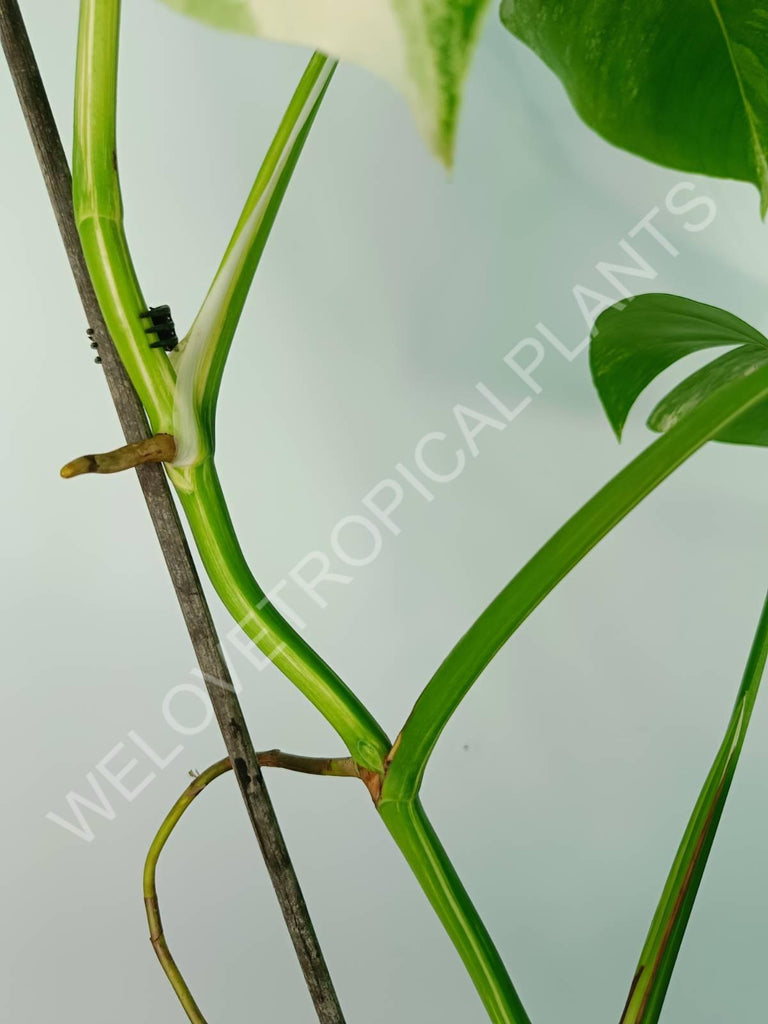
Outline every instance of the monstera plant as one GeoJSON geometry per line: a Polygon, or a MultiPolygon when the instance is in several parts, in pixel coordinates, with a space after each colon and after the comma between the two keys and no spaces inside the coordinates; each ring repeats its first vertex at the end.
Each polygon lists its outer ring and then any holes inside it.
{"type": "MultiPolygon", "coordinates": [[[[324,775],[356,777],[368,788],[375,812],[404,856],[455,945],[494,1024],[529,1024],[529,1018],[503,961],[426,816],[420,797],[422,780],[442,731],[485,667],[523,622],[582,558],[678,466],[709,441],[759,445],[768,444],[768,339],[742,321],[721,310],[669,295],[642,295],[603,312],[592,331],[591,366],[595,386],[617,436],[638,396],[659,373],[689,353],[714,347],[731,348],[677,386],[653,411],[648,425],[661,435],[592,498],[538,551],[468,628],[424,687],[396,738],[387,735],[361,700],[299,635],[262,591],[240,547],[215,469],[215,421],[220,382],[254,274],[296,163],[340,59],[352,61],[387,79],[406,99],[428,146],[447,165],[454,157],[462,90],[489,3],[476,0],[166,0],[174,9],[222,29],[258,35],[316,49],[285,113],[199,312],[180,342],[168,310],[147,308],[123,227],[115,128],[120,0],[81,0],[75,111],[74,213],[87,267],[109,333],[151,425],[152,436],[115,453],[79,458],[64,468],[66,477],[162,461],[207,573],[220,598],[246,634],[333,727],[346,751],[336,759],[307,758],[269,753],[260,762],[324,775]]],[[[559,76],[580,117],[609,142],[665,166],[754,183],[768,207],[768,3],[745,0],[502,0],[500,20],[559,76]]],[[[622,1024],[653,1024],[657,1021],[745,737],[768,652],[768,603],[761,613],[732,716],[667,880],[621,1018],[622,1024]]],[[[198,777],[170,814],[151,847],[145,873],[145,894],[154,946],[190,1020],[205,1020],[163,938],[155,888],[156,859],[180,815],[207,783],[233,767],[245,793],[252,778],[244,759],[231,755],[198,777]]],[[[327,991],[312,991],[320,1021],[342,1021],[340,1007],[327,991]]],[[[0,0],[5,19],[16,0],[0,0]]]]}

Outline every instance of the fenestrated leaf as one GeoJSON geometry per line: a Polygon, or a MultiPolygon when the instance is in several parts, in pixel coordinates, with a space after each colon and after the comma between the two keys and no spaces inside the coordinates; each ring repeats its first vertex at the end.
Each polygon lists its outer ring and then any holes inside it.
{"type": "Polygon", "coordinates": [[[254,34],[277,40],[309,46],[340,59],[349,60],[386,78],[407,97],[421,130],[434,152],[449,164],[452,157],[461,93],[487,0],[298,0],[164,0],[169,6],[219,28],[254,34]]]}
{"type": "Polygon", "coordinates": [[[768,0],[511,0],[502,0],[501,19],[508,29],[534,50],[562,81],[580,117],[609,142],[663,165],[683,170],[753,182],[761,191],[763,213],[768,205],[768,0]]]}
{"type": "MultiPolygon", "coordinates": [[[[672,390],[656,407],[649,418],[648,425],[659,432],[666,431],[711,394],[734,379],[746,376],[768,363],[768,339],[741,319],[716,307],[671,295],[646,294],[612,307],[599,317],[593,330],[590,352],[590,364],[593,380],[609,420],[619,439],[631,409],[645,388],[661,373],[680,359],[695,352],[728,345],[739,345],[697,371],[672,390]]],[[[733,443],[768,445],[768,404],[760,403],[726,427],[716,439],[733,443]]]]}

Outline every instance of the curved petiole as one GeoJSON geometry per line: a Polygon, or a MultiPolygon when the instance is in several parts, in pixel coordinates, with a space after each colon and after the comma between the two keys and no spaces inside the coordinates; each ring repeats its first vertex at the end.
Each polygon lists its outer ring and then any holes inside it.
{"type": "Polygon", "coordinates": [[[256,647],[309,699],[336,731],[357,763],[367,770],[382,774],[391,743],[368,709],[335,672],[276,609],[251,572],[230,517],[213,460],[208,458],[201,464],[182,471],[171,468],[170,477],[177,484],[180,472],[184,473],[183,485],[176,487],[208,576],[222,601],[240,628],[256,647]]]}
{"type": "Polygon", "coordinates": [[[459,641],[425,687],[393,748],[382,794],[392,800],[410,800],[417,795],[430,754],[449,719],[482,671],[527,617],[586,554],[674,470],[736,418],[768,395],[768,368],[763,367],[746,377],[736,380],[709,397],[623,469],[554,534],[495,599],[459,641]]]}

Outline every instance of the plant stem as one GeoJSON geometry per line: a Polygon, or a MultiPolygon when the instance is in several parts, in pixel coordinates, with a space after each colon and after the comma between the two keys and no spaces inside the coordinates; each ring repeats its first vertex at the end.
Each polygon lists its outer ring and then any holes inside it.
{"type": "MultiPolygon", "coordinates": [[[[165,353],[150,349],[138,313],[144,305],[123,229],[119,180],[115,160],[116,71],[120,0],[81,0],[75,128],[75,207],[83,249],[106,320],[127,369],[147,408],[155,433],[166,433],[175,414],[188,421],[202,415],[207,425],[206,446],[213,452],[213,414],[221,370],[236,322],[276,210],[327,83],[334,63],[318,56],[313,58],[262,168],[221,266],[231,267],[216,277],[209,296],[227,295],[222,305],[204,303],[201,322],[210,320],[213,342],[210,365],[205,347],[184,349],[179,359],[179,372],[203,362],[197,378],[208,405],[179,414],[174,371],[165,353]]],[[[249,637],[326,716],[363,767],[380,772],[391,744],[372,716],[269,601],[248,568],[233,529],[211,458],[206,456],[196,465],[169,469],[205,565],[222,600],[249,637]]],[[[187,403],[201,399],[195,386],[186,397],[187,403]]]]}
{"type": "Polygon", "coordinates": [[[446,658],[423,691],[394,746],[383,790],[384,796],[395,800],[412,799],[418,792],[428,759],[445,725],[478,676],[526,618],[586,554],[671,473],[728,424],[768,395],[768,368],[762,367],[748,376],[727,384],[687,414],[684,419],[641,453],[594,496],[541,548],[479,617],[446,658]]]}
{"type": "MultiPolygon", "coordinates": [[[[229,755],[244,767],[237,775],[245,805],[262,851],[321,1024],[343,1024],[343,1015],[268,794],[264,786],[260,769],[192,558],[163,470],[159,465],[143,465],[136,471],[189,635],[215,711],[229,755]]],[[[151,437],[142,405],[108,333],[85,260],[74,217],[71,173],[17,1],[0,0],[0,36],[86,316],[98,345],[104,372],[127,443],[137,442],[151,437]]]]}
{"type": "Polygon", "coordinates": [[[117,350],[147,413],[154,433],[172,433],[175,374],[165,351],[150,348],[139,313],[147,308],[135,271],[124,232],[122,200],[117,165],[116,126],[117,75],[121,0],[81,0],[75,96],[75,121],[73,163],[73,200],[77,227],[99,304],[117,350]]]}
{"type": "Polygon", "coordinates": [[[519,998],[502,960],[427,817],[419,799],[401,802],[382,799],[378,806],[381,818],[400,849],[461,957],[493,1024],[530,1024],[530,1020],[519,998]]]}
{"type": "Polygon", "coordinates": [[[674,861],[647,937],[620,1024],[657,1024],[668,987],[738,763],[768,657],[768,595],[765,600],[733,711],[723,740],[690,819],[674,861]]]}
{"type": "MultiPolygon", "coordinates": [[[[382,772],[391,743],[369,711],[336,674],[285,620],[268,600],[250,571],[229,516],[213,462],[208,461],[184,472],[189,486],[176,486],[206,571],[219,596],[239,626],[251,640],[297,687],[321,712],[328,722],[334,727],[355,760],[363,767],[376,772],[382,772]]],[[[178,483],[179,472],[172,469],[171,478],[178,483]]]]}
{"type": "MultiPolygon", "coordinates": [[[[157,868],[160,856],[172,832],[191,803],[215,779],[233,768],[230,758],[224,758],[198,775],[172,807],[153,840],[146,857],[143,876],[143,893],[152,946],[167,977],[189,1019],[195,1024],[207,1024],[184,979],[168,947],[161,919],[156,883],[157,868]]],[[[355,767],[348,758],[315,758],[286,754],[277,749],[257,754],[260,767],[276,767],[307,774],[343,777],[357,777],[355,767]]]]}

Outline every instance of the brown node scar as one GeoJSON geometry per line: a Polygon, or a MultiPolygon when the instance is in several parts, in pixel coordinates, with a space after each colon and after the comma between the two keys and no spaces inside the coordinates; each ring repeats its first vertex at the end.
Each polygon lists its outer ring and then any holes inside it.
{"type": "Polygon", "coordinates": [[[60,474],[63,478],[69,478],[89,473],[109,474],[134,468],[140,465],[151,463],[171,462],[176,456],[176,443],[173,435],[161,433],[149,438],[123,446],[107,453],[82,456],[68,463],[61,469],[60,474]]]}

